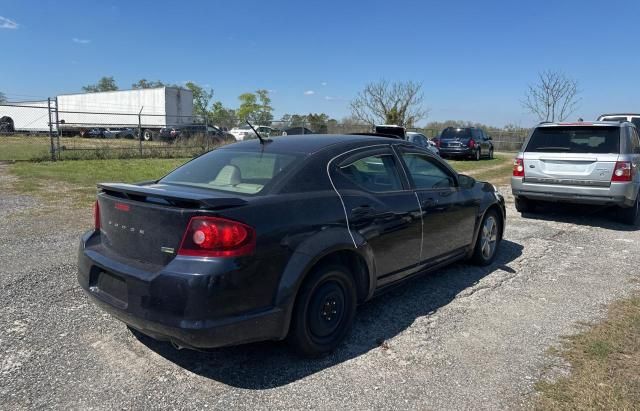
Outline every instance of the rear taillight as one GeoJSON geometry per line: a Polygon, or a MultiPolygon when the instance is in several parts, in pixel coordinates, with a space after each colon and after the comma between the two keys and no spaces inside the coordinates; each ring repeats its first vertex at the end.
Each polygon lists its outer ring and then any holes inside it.
{"type": "Polygon", "coordinates": [[[524,163],[522,158],[517,158],[514,160],[513,169],[513,176],[516,177],[524,177],[525,175],[524,163]]]}
{"type": "Polygon", "coordinates": [[[250,226],[234,221],[216,217],[193,217],[190,221],[179,248],[178,255],[208,257],[234,257],[248,255],[254,252],[255,246],[255,230],[250,226]]]}
{"type": "Polygon", "coordinates": [[[627,161],[617,161],[611,179],[612,182],[627,182],[632,181],[635,170],[632,163],[627,161]]]}
{"type": "Polygon", "coordinates": [[[100,209],[98,201],[97,200],[94,204],[93,210],[94,218],[94,227],[95,231],[100,231],[101,227],[100,218],[100,209]]]}
{"type": "Polygon", "coordinates": [[[475,140],[471,139],[470,138],[468,145],[469,148],[473,149],[475,146],[475,140]]]}

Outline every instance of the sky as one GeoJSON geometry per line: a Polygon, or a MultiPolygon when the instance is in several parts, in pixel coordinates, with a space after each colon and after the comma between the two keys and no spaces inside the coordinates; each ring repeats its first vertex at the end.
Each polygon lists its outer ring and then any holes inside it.
{"type": "Polygon", "coordinates": [[[514,1],[404,1],[331,1],[129,1],[0,0],[0,90],[11,100],[26,100],[82,91],[81,86],[94,83],[102,76],[113,76],[122,90],[142,78],[180,84],[191,81],[214,89],[214,98],[231,107],[238,107],[238,95],[258,89],[270,89],[275,118],[287,113],[324,112],[337,119],[350,115],[349,102],[367,83],[385,79],[392,81],[415,81],[423,84],[424,104],[430,111],[427,121],[465,120],[499,126],[510,123],[528,127],[537,120],[520,106],[528,84],[536,82],[537,73],[544,70],[560,71],[579,82],[581,102],[574,118],[594,119],[603,112],[639,111],[640,56],[633,45],[639,34],[640,1],[542,0],[514,1]]]}

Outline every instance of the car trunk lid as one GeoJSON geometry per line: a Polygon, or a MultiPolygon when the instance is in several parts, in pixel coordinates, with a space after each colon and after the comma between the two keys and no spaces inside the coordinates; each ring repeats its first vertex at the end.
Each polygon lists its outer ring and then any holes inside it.
{"type": "Polygon", "coordinates": [[[525,150],[523,157],[524,164],[525,182],[568,185],[609,186],[616,162],[619,158],[620,142],[620,127],[588,126],[540,127],[535,130],[525,150]]]}
{"type": "Polygon", "coordinates": [[[102,245],[118,255],[144,263],[159,265],[165,265],[175,256],[191,218],[197,215],[214,215],[221,210],[246,205],[246,201],[240,198],[216,193],[211,190],[204,190],[165,184],[134,185],[130,184],[99,184],[98,202],[100,211],[101,239],[102,245]]]}

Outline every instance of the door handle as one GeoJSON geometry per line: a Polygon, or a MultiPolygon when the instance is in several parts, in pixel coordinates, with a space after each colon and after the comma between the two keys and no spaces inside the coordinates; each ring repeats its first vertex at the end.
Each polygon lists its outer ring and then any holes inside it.
{"type": "Polygon", "coordinates": [[[363,218],[371,216],[375,214],[375,209],[367,205],[363,205],[363,206],[356,207],[351,210],[351,214],[352,218],[363,218]]]}
{"type": "Polygon", "coordinates": [[[423,209],[426,209],[435,207],[437,204],[437,200],[436,200],[432,198],[429,198],[425,200],[421,203],[423,209]]]}

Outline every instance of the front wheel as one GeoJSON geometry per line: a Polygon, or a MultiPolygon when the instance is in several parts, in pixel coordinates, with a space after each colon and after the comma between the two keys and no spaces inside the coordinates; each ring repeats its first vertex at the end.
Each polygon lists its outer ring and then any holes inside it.
{"type": "Polygon", "coordinates": [[[640,195],[637,195],[633,206],[626,208],[620,208],[618,215],[621,222],[628,225],[636,225],[638,220],[640,209],[640,195]]]}
{"type": "Polygon", "coordinates": [[[143,133],[142,137],[144,141],[152,141],[153,139],[153,134],[152,130],[146,129],[143,132],[143,133]]]}
{"type": "Polygon", "coordinates": [[[492,147],[489,151],[489,159],[494,159],[494,150],[492,147]]]}
{"type": "Polygon", "coordinates": [[[357,301],[356,291],[353,278],[345,267],[338,265],[327,265],[316,269],[305,281],[300,290],[294,307],[288,339],[293,346],[300,354],[310,357],[316,357],[334,350],[341,342],[350,330],[355,316],[357,301]]]}
{"type": "Polygon", "coordinates": [[[479,149],[475,151],[474,159],[475,161],[479,161],[481,158],[481,153],[480,149],[479,149]]]}
{"type": "Polygon", "coordinates": [[[489,265],[494,261],[497,249],[501,241],[502,221],[495,210],[491,209],[485,215],[482,221],[476,242],[472,258],[472,262],[478,265],[489,265]]]}

